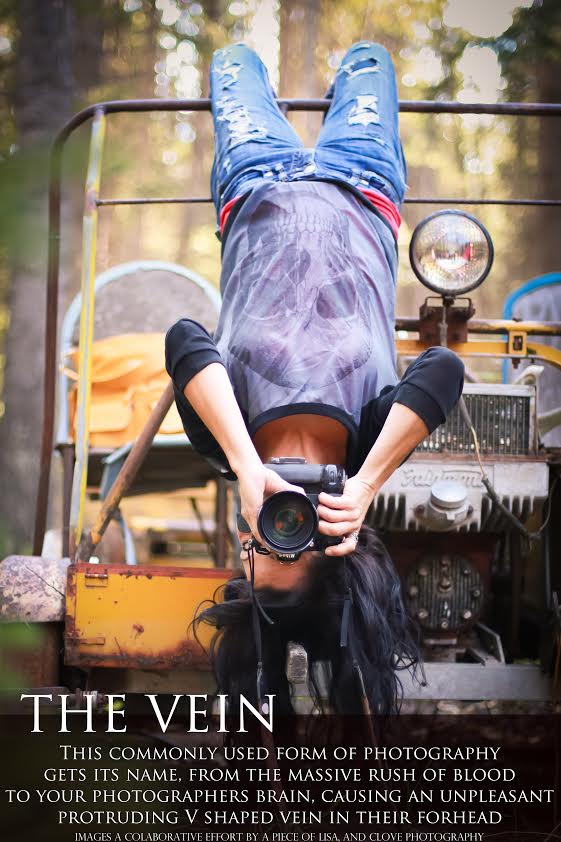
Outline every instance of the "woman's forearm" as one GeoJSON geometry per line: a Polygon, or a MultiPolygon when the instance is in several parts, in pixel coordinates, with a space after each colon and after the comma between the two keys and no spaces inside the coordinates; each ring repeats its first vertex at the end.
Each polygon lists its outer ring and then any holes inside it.
{"type": "Polygon", "coordinates": [[[396,402],[392,406],[380,433],[358,473],[346,481],[342,495],[334,496],[324,493],[320,493],[318,510],[320,533],[343,538],[343,543],[326,548],[326,555],[341,556],[353,551],[357,544],[359,530],[375,495],[386,480],[429,432],[427,426],[412,409],[396,402]]]}
{"type": "Polygon", "coordinates": [[[392,406],[381,431],[356,477],[371,488],[374,495],[383,484],[422,440],[428,435],[429,431],[422,419],[410,408],[396,402],[392,406]]]}
{"type": "Polygon", "coordinates": [[[222,448],[233,471],[239,476],[240,472],[261,468],[261,462],[247,430],[226,371],[221,363],[211,363],[190,379],[184,390],[185,397],[222,448]]]}

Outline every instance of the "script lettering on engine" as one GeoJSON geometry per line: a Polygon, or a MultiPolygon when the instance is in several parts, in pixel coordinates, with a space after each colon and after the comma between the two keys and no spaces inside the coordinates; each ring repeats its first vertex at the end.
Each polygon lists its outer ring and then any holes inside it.
{"type": "Polygon", "coordinates": [[[430,487],[436,482],[442,480],[453,480],[462,484],[467,488],[482,488],[481,476],[480,471],[476,468],[472,469],[468,468],[443,468],[428,466],[406,466],[401,469],[399,478],[401,488],[407,488],[430,487]]]}

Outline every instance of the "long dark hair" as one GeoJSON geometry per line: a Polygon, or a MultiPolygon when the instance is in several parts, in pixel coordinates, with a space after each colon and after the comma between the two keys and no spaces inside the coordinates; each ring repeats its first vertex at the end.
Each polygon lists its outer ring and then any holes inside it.
{"type": "MultiPolygon", "coordinates": [[[[386,714],[398,712],[402,694],[399,672],[405,669],[415,670],[419,661],[417,630],[403,603],[399,578],[383,543],[371,528],[362,526],[356,550],[344,558],[321,555],[315,560],[303,585],[288,592],[263,587],[256,591],[262,607],[273,623],[261,617],[260,622],[266,693],[275,693],[275,711],[280,714],[293,712],[285,668],[288,642],[300,643],[307,650],[309,663],[323,661],[331,664],[327,706],[333,712],[349,714],[362,713],[361,681],[372,713],[386,714]],[[348,632],[341,628],[345,612],[348,618],[348,632]],[[350,610],[344,606],[346,596],[350,610]]],[[[251,584],[244,576],[233,579],[218,591],[212,604],[199,612],[194,621],[195,629],[203,622],[217,628],[211,646],[211,655],[219,692],[227,694],[234,709],[240,694],[256,705],[256,683],[257,651],[252,619],[251,584]]],[[[326,709],[313,675],[310,681],[310,693],[320,710],[326,709]]]]}

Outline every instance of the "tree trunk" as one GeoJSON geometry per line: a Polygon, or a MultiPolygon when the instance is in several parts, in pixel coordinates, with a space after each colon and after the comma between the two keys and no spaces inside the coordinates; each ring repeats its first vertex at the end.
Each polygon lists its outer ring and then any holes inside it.
{"type": "MultiPolygon", "coordinates": [[[[540,122],[538,149],[538,198],[561,198],[561,170],[560,161],[561,139],[561,118],[542,118],[540,122]]],[[[561,219],[561,208],[544,208],[539,215],[539,238],[540,248],[536,250],[534,274],[538,274],[561,270],[561,257],[559,247],[559,226],[561,219]]],[[[561,103],[561,67],[559,62],[543,61],[538,67],[538,101],[561,103]]]]}
{"type": "Polygon", "coordinates": [[[10,255],[11,287],[9,298],[10,326],[6,343],[6,363],[4,383],[5,413],[0,431],[0,469],[3,490],[0,506],[0,521],[8,551],[28,549],[32,533],[38,470],[38,458],[42,416],[43,357],[45,296],[46,188],[48,146],[55,132],[71,114],[74,86],[70,57],[70,2],[66,0],[44,0],[40,4],[30,0],[19,0],[19,25],[20,37],[17,61],[18,86],[14,104],[18,137],[21,210],[18,216],[15,243],[10,255]]]}
{"type": "MultiPolygon", "coordinates": [[[[314,98],[323,96],[325,92],[317,67],[316,52],[320,20],[320,0],[281,0],[280,15],[280,77],[279,96],[290,98],[314,98]]],[[[299,133],[305,146],[309,147],[314,146],[318,130],[321,124],[322,115],[310,113],[298,113],[291,118],[291,122],[299,133]]]]}

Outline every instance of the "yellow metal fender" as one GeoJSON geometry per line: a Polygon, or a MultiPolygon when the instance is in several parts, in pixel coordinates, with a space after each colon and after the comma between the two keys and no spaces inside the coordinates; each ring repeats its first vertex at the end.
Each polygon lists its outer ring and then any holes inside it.
{"type": "Polygon", "coordinates": [[[212,598],[216,590],[230,578],[232,571],[225,570],[190,568],[158,568],[154,566],[96,565],[89,563],[79,563],[69,566],[66,598],[65,663],[86,669],[92,667],[118,667],[138,669],[169,670],[179,668],[209,668],[207,650],[214,630],[203,626],[199,632],[200,644],[194,637],[191,622],[200,604],[212,598]]]}

